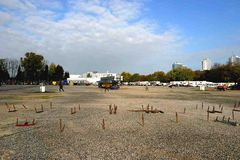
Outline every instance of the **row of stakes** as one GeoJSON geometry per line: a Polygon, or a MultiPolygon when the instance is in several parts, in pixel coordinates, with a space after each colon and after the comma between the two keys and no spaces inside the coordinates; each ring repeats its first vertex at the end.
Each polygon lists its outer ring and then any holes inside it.
{"type": "MultiPolygon", "coordinates": [[[[142,104],[142,110],[134,110],[136,111],[138,112],[141,111],[148,113],[163,113],[165,112],[155,109],[153,109],[152,105],[150,110],[150,108],[149,103],[146,110],[145,110],[142,104]],[[150,112],[152,111],[158,111],[156,112],[150,112]]],[[[209,106],[207,112],[208,113],[207,116],[207,121],[209,121],[209,113],[213,113],[211,114],[218,113],[222,113],[223,109],[223,106],[219,105],[219,109],[221,110],[216,110],[214,106],[212,110],[209,110],[209,106]]],[[[109,114],[117,114],[117,107],[114,103],[113,107],[112,105],[109,105],[109,114]]],[[[144,126],[144,115],[142,112],[141,122],[136,122],[142,126],[144,126]]],[[[102,129],[103,129],[107,128],[105,126],[105,121],[103,118],[102,123],[102,129]]],[[[177,111],[176,113],[176,123],[178,123],[179,122],[178,113],[177,111]]],[[[62,122],[60,118],[60,131],[62,131],[62,125],[64,130],[64,125],[63,127],[62,122]]],[[[233,124],[235,125],[238,123],[234,122],[236,123],[230,121],[230,118],[228,118],[228,122],[233,124]]],[[[184,115],[186,112],[186,108],[184,108],[184,115]]],[[[218,122],[218,116],[215,121],[218,122]]],[[[235,111],[239,111],[236,109],[235,108],[237,107],[234,107],[235,111]]],[[[198,105],[196,105],[196,109],[198,109],[198,105]]],[[[240,101],[238,106],[239,108],[240,106],[240,101]]],[[[203,102],[202,104],[202,110],[203,108],[203,102]]],[[[133,110],[129,110],[129,111],[133,111],[133,110]]],[[[224,121],[224,118],[223,119],[224,121]]]]}
{"type": "MultiPolygon", "coordinates": [[[[16,106],[13,104],[12,107],[7,103],[5,103],[5,104],[7,108],[8,112],[17,112],[16,106]]],[[[39,111],[35,106],[35,112],[37,113],[41,113],[45,110],[43,110],[43,106],[41,103],[41,107],[39,111]]],[[[27,106],[26,107],[23,103],[22,106],[24,109],[28,109],[27,106]]],[[[50,102],[50,109],[52,109],[52,102],[50,102]]]]}
{"type": "MultiPolygon", "coordinates": [[[[24,123],[19,123],[19,119],[17,118],[16,122],[16,126],[19,127],[23,127],[32,126],[36,124],[36,122],[34,118],[31,123],[29,122],[28,121],[26,118],[24,123]]],[[[8,110],[8,112],[17,112],[16,106],[13,104],[12,107],[7,103],[5,103],[6,106],[8,110]]],[[[36,113],[40,113],[44,112],[42,103],[41,106],[40,110],[35,107],[35,111],[36,113]]],[[[26,105],[22,104],[22,106],[24,109],[28,109],[28,107],[26,105]]],[[[52,109],[52,102],[50,102],[50,109],[52,109]]]]}
{"type": "MultiPolygon", "coordinates": [[[[24,127],[31,126],[35,125],[36,123],[35,119],[32,120],[32,123],[29,123],[27,119],[26,119],[24,123],[19,123],[18,117],[16,121],[16,126],[20,127],[24,127]]],[[[13,103],[12,107],[7,103],[5,103],[6,106],[8,110],[8,112],[16,112],[17,110],[15,105],[13,103]]],[[[60,132],[63,132],[65,127],[66,126],[62,123],[62,119],[58,120],[61,122],[59,122],[60,128],[60,132]]],[[[43,106],[41,103],[41,107],[40,110],[35,107],[35,111],[36,113],[40,113],[44,112],[43,106]]],[[[75,114],[76,112],[76,107],[72,108],[71,109],[71,114],[75,114]]],[[[51,101],[50,103],[50,108],[51,110],[53,105],[51,101]]],[[[24,109],[27,109],[27,105],[26,107],[24,104],[22,105],[24,109]]],[[[78,107],[78,108],[80,112],[80,103],[78,107]]]]}
{"type": "MultiPolygon", "coordinates": [[[[212,110],[211,111],[209,106],[208,105],[207,116],[207,121],[209,121],[209,114],[220,113],[224,112],[223,111],[223,106],[219,105],[219,110],[216,110],[214,105],[212,108],[212,110]]],[[[216,117],[215,122],[220,122],[227,123],[237,126],[235,125],[239,125],[237,123],[230,120],[230,116],[226,122],[225,117],[224,115],[221,121],[218,117],[216,117]]],[[[17,126],[31,126],[36,124],[35,119],[33,119],[32,123],[29,123],[26,118],[26,120],[25,123],[19,124],[18,119],[17,117],[16,127],[17,126]]],[[[240,102],[237,104],[236,102],[232,111],[232,118],[234,121],[234,112],[240,112],[240,106],[240,102]]],[[[117,107],[114,103],[113,107],[112,105],[109,105],[109,114],[116,114],[117,112],[117,107]]],[[[147,113],[157,113],[152,111],[157,111],[159,110],[156,109],[154,110],[152,106],[151,105],[151,110],[149,105],[148,105],[146,110],[145,111],[142,104],[142,110],[140,111],[143,111],[147,113]]],[[[60,132],[63,132],[65,127],[65,126],[62,121],[62,119],[59,120],[60,132]]],[[[15,106],[13,103],[13,107],[11,110],[11,108],[6,102],[6,105],[8,109],[9,112],[15,112],[17,111],[15,106]]],[[[144,126],[144,114],[142,114],[141,122],[142,123],[138,122],[141,126],[144,126]]],[[[35,112],[38,113],[42,113],[43,111],[43,106],[41,103],[41,110],[37,110],[35,107],[35,112]]],[[[71,109],[71,114],[75,114],[76,112],[76,107],[72,108],[71,109]]],[[[105,129],[105,121],[103,118],[102,123],[102,129],[105,129]]],[[[178,113],[177,111],[176,113],[176,123],[178,123],[179,122],[178,113]]],[[[52,102],[50,102],[50,107],[52,110],[52,102]]],[[[80,105],[79,103],[78,109],[80,112],[80,105]]],[[[28,108],[24,105],[21,105],[26,109],[28,108]]],[[[186,112],[186,108],[184,108],[184,115],[186,112]]],[[[202,103],[202,109],[204,108],[203,101],[202,103]]],[[[196,106],[196,111],[198,108],[198,103],[196,106]]],[[[159,112],[161,113],[165,113],[162,111],[160,112],[160,109],[159,112]]]]}

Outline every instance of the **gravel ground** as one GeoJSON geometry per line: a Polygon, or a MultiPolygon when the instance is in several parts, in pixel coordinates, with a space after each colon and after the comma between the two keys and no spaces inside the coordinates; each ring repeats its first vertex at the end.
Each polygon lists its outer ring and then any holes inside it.
{"type": "MultiPolygon", "coordinates": [[[[236,91],[228,91],[224,92],[212,91],[201,92],[194,88],[179,88],[149,87],[149,91],[145,91],[145,87],[126,87],[106,93],[102,90],[92,86],[85,87],[73,86],[65,87],[65,93],[59,93],[56,86],[47,86],[48,93],[38,93],[38,87],[19,87],[19,89],[10,89],[9,91],[7,86],[0,94],[0,155],[1,159],[18,159],[22,160],[33,159],[114,159],[192,159],[240,159],[240,130],[239,126],[233,126],[213,121],[217,116],[222,117],[222,116],[231,117],[231,112],[234,103],[240,99],[240,94],[236,91]],[[142,116],[142,113],[130,112],[126,110],[133,109],[140,109],[142,105],[146,106],[149,105],[164,111],[164,115],[160,113],[152,114],[143,113],[144,117],[144,126],[140,125],[142,116]],[[214,106],[218,109],[219,102],[223,105],[224,109],[222,114],[210,114],[210,122],[207,121],[207,106],[214,106]],[[16,117],[18,117],[20,123],[24,122],[26,118],[30,121],[35,117],[37,125],[29,127],[15,127],[16,117]],[[8,113],[4,102],[17,105],[17,112],[8,113]],[[116,104],[118,107],[117,114],[110,115],[108,111],[109,104],[116,104]],[[59,124],[59,119],[61,119],[65,125],[64,131],[60,133],[59,124]],[[40,109],[41,103],[44,107],[44,113],[35,113],[34,107],[40,109]],[[77,112],[74,114],[70,114],[70,108],[76,107],[77,112]],[[178,112],[179,123],[176,123],[175,113],[178,112]],[[102,120],[105,119],[105,130],[102,129],[102,120]],[[204,102],[204,109],[201,108],[201,102],[204,102]],[[28,108],[24,109],[21,104],[25,104],[28,108]],[[50,102],[53,102],[53,107],[50,109],[50,102]],[[81,107],[80,112],[78,108],[79,103],[81,107]],[[186,107],[186,114],[182,113],[186,107]],[[195,108],[198,103],[198,109],[195,108]]],[[[240,113],[235,113],[235,120],[240,121],[240,113]]]]}

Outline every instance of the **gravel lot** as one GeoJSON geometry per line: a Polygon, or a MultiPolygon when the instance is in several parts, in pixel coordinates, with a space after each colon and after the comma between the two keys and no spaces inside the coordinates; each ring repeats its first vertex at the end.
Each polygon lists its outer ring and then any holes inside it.
{"type": "MultiPolygon", "coordinates": [[[[102,90],[93,86],[65,86],[65,92],[59,93],[57,86],[47,86],[47,93],[39,93],[39,86],[0,86],[0,155],[1,159],[20,159],[24,160],[31,159],[102,159],[184,159],[240,159],[240,126],[233,126],[218,122],[214,122],[216,116],[223,117],[231,117],[233,106],[236,101],[240,101],[240,91],[200,91],[196,88],[181,88],[149,87],[149,91],[145,91],[145,87],[127,87],[125,86],[118,90],[112,90],[106,93],[102,90]],[[153,107],[164,111],[164,114],[158,113],[143,113],[144,119],[144,126],[140,125],[142,122],[142,113],[127,111],[133,109],[141,109],[143,104],[145,108],[148,104],[153,107]],[[207,107],[215,106],[217,110],[220,103],[224,106],[223,113],[210,114],[210,119],[208,123],[207,119],[207,107]],[[24,123],[26,118],[29,122],[34,118],[36,121],[36,125],[29,127],[16,127],[15,125],[17,116],[20,123],[24,123]],[[110,114],[108,109],[110,104],[116,104],[118,107],[117,114],[110,114]],[[16,106],[17,112],[8,112],[5,103],[16,106]],[[59,119],[61,119],[65,127],[63,132],[60,132],[59,125],[59,119]],[[34,107],[40,110],[41,103],[44,107],[44,112],[40,113],[35,113],[34,107]],[[76,107],[76,114],[70,114],[70,108],[76,107]],[[102,129],[102,120],[105,119],[105,130],[102,129]],[[176,111],[178,115],[179,122],[176,124],[176,111]],[[27,105],[27,109],[22,108],[22,104],[27,105]],[[50,109],[50,102],[54,103],[50,109]],[[182,113],[186,107],[186,114],[182,113]],[[81,105],[80,111],[77,107],[81,105]],[[202,101],[204,105],[202,110],[202,101]]],[[[240,122],[240,112],[235,114],[235,120],[240,122]]]]}

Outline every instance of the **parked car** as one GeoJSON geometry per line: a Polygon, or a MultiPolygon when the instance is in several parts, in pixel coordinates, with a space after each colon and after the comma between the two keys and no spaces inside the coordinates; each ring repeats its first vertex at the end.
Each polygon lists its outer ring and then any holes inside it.
{"type": "Polygon", "coordinates": [[[218,88],[217,89],[221,91],[225,91],[229,88],[225,85],[220,85],[216,87],[218,88]]]}

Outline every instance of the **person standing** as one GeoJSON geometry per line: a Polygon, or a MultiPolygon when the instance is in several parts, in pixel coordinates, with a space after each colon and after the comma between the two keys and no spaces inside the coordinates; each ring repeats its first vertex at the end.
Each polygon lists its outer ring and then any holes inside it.
{"type": "Polygon", "coordinates": [[[64,93],[63,85],[62,81],[59,81],[59,92],[63,91],[64,93]]]}

